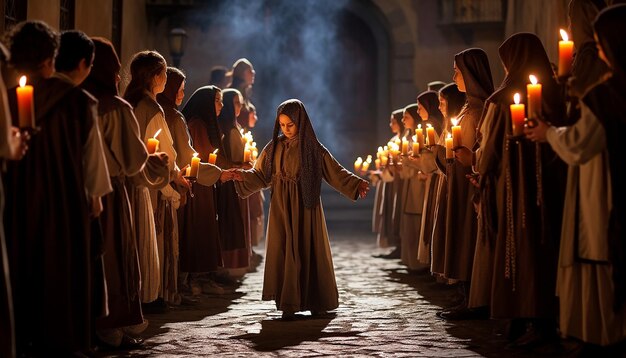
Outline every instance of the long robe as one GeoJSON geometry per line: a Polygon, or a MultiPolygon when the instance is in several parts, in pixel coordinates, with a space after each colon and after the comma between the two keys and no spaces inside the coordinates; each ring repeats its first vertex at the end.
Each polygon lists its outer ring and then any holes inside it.
{"type": "MultiPolygon", "coordinates": [[[[447,195],[445,261],[444,276],[449,279],[454,279],[468,282],[471,278],[476,236],[476,217],[472,199],[474,190],[466,175],[471,173],[471,167],[465,167],[457,160],[447,166],[447,177],[448,191],[447,195]]],[[[482,107],[465,104],[466,106],[459,115],[459,123],[461,131],[462,144],[470,146],[474,144],[476,127],[482,112],[482,107]]]]}
{"type": "MultiPolygon", "coordinates": [[[[219,178],[221,171],[216,167],[211,165],[215,181],[210,185],[194,185],[193,189],[194,197],[187,200],[187,204],[178,210],[179,228],[181,240],[180,245],[180,269],[184,272],[205,272],[214,271],[223,266],[219,232],[219,226],[217,220],[215,184],[219,178]]],[[[191,138],[194,146],[203,162],[208,162],[209,153],[214,151],[210,144],[205,123],[198,119],[191,119],[188,124],[191,138]]],[[[171,131],[175,138],[174,143],[185,140],[181,135],[184,123],[179,122],[178,128],[171,131]]]]}
{"type": "Polygon", "coordinates": [[[565,336],[573,336],[586,342],[601,345],[607,345],[619,342],[626,337],[626,312],[622,309],[617,315],[613,310],[613,287],[608,240],[609,215],[611,207],[610,195],[611,187],[604,129],[587,107],[583,105],[581,117],[572,127],[550,128],[547,133],[547,140],[560,157],[569,164],[568,176],[557,278],[557,292],[560,304],[560,331],[565,336]]]}
{"type": "MultiPolygon", "coordinates": [[[[277,308],[283,311],[294,312],[307,310],[320,311],[331,310],[338,307],[338,296],[328,235],[321,201],[316,207],[309,209],[303,205],[302,192],[298,178],[300,167],[300,151],[298,138],[287,143],[282,140],[276,143],[272,179],[268,183],[262,165],[266,152],[262,152],[254,168],[243,172],[243,181],[235,184],[240,195],[246,196],[265,188],[272,187],[268,229],[266,237],[266,256],[262,300],[275,300],[277,308]]],[[[346,170],[327,151],[323,153],[322,168],[323,179],[331,186],[351,200],[356,200],[361,179],[346,170]]]]}
{"type": "MultiPolygon", "coordinates": [[[[433,211],[432,236],[430,241],[431,251],[431,272],[438,276],[443,277],[445,269],[446,220],[448,188],[447,179],[445,172],[445,154],[437,148],[433,153],[422,154],[422,162],[423,170],[430,172],[438,172],[437,180],[433,211]]],[[[436,143],[441,147],[445,147],[445,139],[448,133],[447,130],[443,130],[436,143]]]]}
{"type": "MultiPolygon", "coordinates": [[[[50,78],[34,83],[36,96],[34,102],[37,126],[41,129],[29,142],[29,150],[22,160],[11,164],[6,176],[6,204],[5,221],[15,307],[16,330],[19,354],[69,355],[73,352],[90,349],[92,329],[92,264],[96,257],[93,253],[88,200],[85,192],[88,187],[85,170],[89,158],[86,149],[91,134],[96,123],[95,102],[86,92],[59,78],[50,78]]],[[[14,101],[11,106],[17,114],[17,105],[14,101]]]]}
{"type": "Polygon", "coordinates": [[[103,137],[106,160],[114,191],[103,198],[103,211],[101,218],[104,235],[104,262],[107,284],[107,299],[109,312],[108,316],[98,319],[96,324],[98,329],[111,329],[140,324],[143,322],[140,298],[140,273],[138,253],[133,222],[133,213],[125,183],[126,177],[135,175],[143,169],[148,157],[147,151],[139,134],[139,127],[130,105],[118,96],[100,98],[98,123],[103,137]]]}
{"type": "MultiPolygon", "coordinates": [[[[384,168],[381,173],[381,179],[377,185],[375,210],[373,214],[373,228],[377,234],[377,243],[380,248],[385,248],[393,244],[393,219],[395,199],[394,184],[394,178],[391,174],[388,168],[384,168]]],[[[400,137],[396,135],[388,141],[393,142],[400,137]]]]}
{"type": "MultiPolygon", "coordinates": [[[[554,294],[556,278],[557,254],[563,205],[565,165],[546,144],[539,144],[524,140],[517,141],[507,138],[501,150],[503,154],[501,179],[504,179],[504,195],[497,198],[502,208],[495,248],[491,306],[493,318],[543,318],[554,319],[556,315],[556,300],[554,294]]],[[[509,104],[501,104],[493,116],[499,116],[495,120],[505,125],[505,133],[512,133],[509,104]]]]}

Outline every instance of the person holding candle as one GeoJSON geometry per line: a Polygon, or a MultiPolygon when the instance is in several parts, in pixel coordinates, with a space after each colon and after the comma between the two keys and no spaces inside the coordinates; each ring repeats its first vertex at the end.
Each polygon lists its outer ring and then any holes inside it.
{"type": "Polygon", "coordinates": [[[282,311],[283,320],[291,320],[296,318],[295,312],[310,310],[313,315],[321,315],[338,307],[338,295],[329,243],[320,196],[322,179],[352,200],[365,197],[369,189],[369,183],[343,168],[317,139],[304,105],[298,100],[292,99],[284,102],[278,107],[272,140],[263,150],[253,169],[241,171],[243,181],[235,182],[238,193],[244,197],[264,188],[272,188],[267,240],[267,248],[262,300],[275,300],[277,309],[282,311]]]}
{"type": "Polygon", "coordinates": [[[137,175],[148,166],[159,166],[167,172],[167,165],[158,154],[149,155],[139,133],[139,128],[131,106],[118,95],[119,72],[122,66],[112,44],[104,38],[92,38],[96,51],[91,72],[81,86],[98,100],[98,122],[102,136],[110,178],[114,191],[103,198],[103,210],[101,220],[104,237],[104,266],[106,275],[108,316],[96,319],[96,329],[98,337],[102,342],[112,347],[137,345],[141,341],[128,334],[139,334],[148,324],[143,318],[140,299],[141,285],[138,249],[133,223],[135,220],[128,188],[127,178],[137,175]]]}
{"type": "MultiPolygon", "coordinates": [[[[94,304],[97,278],[102,279],[94,270],[95,258],[101,247],[93,244],[99,238],[92,236],[93,216],[98,214],[90,200],[106,194],[111,190],[105,163],[107,181],[99,182],[87,169],[100,164],[86,161],[98,159],[88,154],[103,154],[89,151],[89,146],[95,143],[90,136],[97,132],[92,128],[97,125],[93,98],[71,81],[51,76],[54,71],[54,58],[59,45],[59,35],[45,23],[38,21],[27,21],[14,26],[8,37],[11,53],[11,64],[18,73],[26,76],[34,88],[35,124],[41,130],[30,139],[28,152],[21,160],[8,163],[4,179],[6,200],[5,225],[7,245],[10,258],[18,356],[68,356],[91,349],[93,329],[91,324],[94,313],[102,313],[94,304]]],[[[18,119],[15,90],[9,90],[9,103],[13,120],[18,119]]],[[[75,73],[83,75],[91,63],[92,53],[76,62],[82,70],[75,73]]],[[[64,59],[60,65],[67,65],[64,59]]]]}
{"type": "MultiPolygon", "coordinates": [[[[185,238],[181,241],[181,271],[193,273],[189,284],[193,292],[198,292],[197,287],[206,293],[223,294],[229,292],[213,280],[215,273],[223,266],[216,203],[216,185],[208,186],[203,185],[194,187],[195,197],[187,203],[179,217],[184,229],[180,235],[185,238]],[[200,273],[210,273],[211,277],[197,275],[200,273]]],[[[221,142],[221,134],[218,127],[217,118],[223,108],[221,90],[214,86],[203,86],[194,92],[181,112],[187,121],[192,141],[202,161],[209,161],[209,156],[216,150],[223,148],[221,142]]],[[[221,171],[220,181],[224,182],[231,179],[235,174],[231,171],[221,171]]]]}
{"type": "MultiPolygon", "coordinates": [[[[218,211],[221,243],[224,267],[229,269],[231,276],[243,276],[250,265],[251,249],[251,238],[248,199],[242,199],[238,197],[233,182],[227,182],[220,185],[218,189],[218,211]]],[[[239,91],[233,88],[222,91],[224,106],[217,120],[220,130],[223,135],[223,150],[218,151],[218,164],[222,169],[242,168],[249,169],[251,164],[243,162],[244,143],[241,128],[237,122],[238,117],[243,106],[243,97],[239,91]]]]}
{"type": "MultiPolygon", "coordinates": [[[[420,239],[420,229],[422,218],[424,203],[424,199],[427,176],[420,171],[417,164],[419,160],[412,157],[405,157],[401,167],[400,176],[404,181],[402,190],[399,194],[398,199],[400,202],[400,215],[401,261],[405,265],[412,271],[424,269],[430,265],[430,249],[429,242],[420,239]]],[[[418,112],[418,104],[410,104],[404,110],[403,123],[405,127],[404,141],[413,136],[418,125],[422,120],[418,112]]]]}
{"type": "MultiPolygon", "coordinates": [[[[160,129],[159,148],[169,156],[168,166],[169,175],[163,179],[167,179],[167,185],[158,189],[150,187],[149,191],[156,229],[159,268],[158,272],[152,272],[154,259],[151,251],[140,252],[140,262],[142,266],[142,279],[149,282],[148,287],[143,290],[144,311],[162,312],[167,309],[167,303],[177,304],[180,300],[177,290],[178,266],[178,235],[176,209],[180,203],[180,195],[174,187],[180,185],[189,187],[189,183],[183,178],[185,171],[180,169],[177,164],[177,153],[174,147],[174,141],[164,116],[163,110],[156,100],[156,95],[164,90],[167,80],[166,63],[163,57],[156,51],[143,51],[134,55],[130,66],[131,80],[126,89],[124,97],[134,108],[134,112],[139,124],[141,136],[146,140],[160,129]],[[154,293],[158,293],[158,298],[154,297],[154,293]]],[[[144,234],[146,227],[140,226],[139,234],[144,234]]],[[[141,226],[147,223],[140,218],[141,226]]]]}
{"type": "MultiPolygon", "coordinates": [[[[610,346],[624,341],[626,322],[626,286],[623,279],[625,250],[622,241],[625,232],[620,232],[624,217],[623,201],[626,196],[623,191],[624,173],[621,157],[623,144],[622,134],[626,128],[624,112],[624,92],[626,61],[625,42],[621,35],[626,29],[623,20],[626,16],[626,5],[602,10],[594,24],[600,56],[613,72],[609,79],[593,87],[582,97],[580,118],[570,127],[549,126],[540,121],[538,127],[526,130],[528,139],[541,142],[546,141],[569,166],[557,276],[557,293],[560,304],[560,331],[563,336],[571,336],[591,345],[610,346]]],[[[616,350],[600,350],[596,348],[596,354],[607,355],[620,355],[616,350]]]]}
{"type": "Polygon", "coordinates": [[[563,200],[564,164],[546,144],[537,144],[524,140],[508,139],[504,136],[511,134],[511,124],[510,104],[514,93],[524,93],[530,72],[542,79],[542,111],[544,120],[557,124],[565,119],[564,102],[558,86],[552,75],[552,69],[542,44],[536,35],[528,33],[518,33],[507,39],[498,49],[507,74],[500,88],[489,97],[485,116],[480,129],[483,136],[480,152],[477,156],[477,166],[480,177],[481,193],[481,215],[485,215],[485,232],[494,233],[495,240],[491,298],[491,317],[513,320],[510,338],[515,339],[514,345],[527,345],[555,335],[556,306],[553,299],[556,276],[557,251],[563,200]],[[532,329],[521,331],[528,323],[532,329]]]}
{"type": "MultiPolygon", "coordinates": [[[[477,220],[474,208],[474,187],[465,177],[473,172],[471,166],[455,160],[452,164],[447,166],[447,197],[445,257],[444,278],[458,281],[463,300],[459,306],[443,311],[438,316],[450,320],[479,318],[486,317],[487,312],[485,308],[488,304],[472,305],[482,309],[470,309],[469,301],[476,244],[477,220]]],[[[476,140],[476,129],[480,120],[485,99],[493,92],[493,84],[487,54],[480,48],[470,48],[455,55],[453,79],[458,89],[466,94],[466,100],[457,118],[460,128],[458,129],[462,144],[473,146],[476,140]]],[[[472,151],[463,146],[453,146],[454,151],[472,151]]]]}
{"type": "MultiPolygon", "coordinates": [[[[391,259],[400,258],[400,242],[399,233],[400,215],[394,215],[399,204],[396,199],[398,193],[402,187],[402,181],[398,175],[393,175],[389,165],[385,165],[380,174],[381,180],[380,190],[377,185],[375,211],[374,216],[379,216],[380,225],[373,224],[378,228],[377,241],[379,247],[384,248],[391,246],[396,247],[389,253],[377,257],[391,259]]],[[[404,109],[399,109],[392,112],[389,119],[389,128],[394,135],[388,142],[394,142],[404,131],[404,126],[402,121],[404,109]]],[[[381,163],[389,163],[388,159],[383,159],[381,163]]],[[[376,222],[376,218],[372,221],[376,222]]]]}

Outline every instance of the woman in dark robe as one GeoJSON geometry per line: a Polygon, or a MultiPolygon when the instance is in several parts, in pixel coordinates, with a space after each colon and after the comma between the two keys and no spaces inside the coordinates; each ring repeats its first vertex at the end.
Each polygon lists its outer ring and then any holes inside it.
{"type": "MultiPolygon", "coordinates": [[[[242,276],[250,265],[251,243],[249,212],[247,199],[240,199],[237,194],[233,182],[228,182],[220,185],[218,189],[218,212],[223,263],[225,268],[229,269],[232,276],[242,276]]],[[[243,98],[238,90],[232,89],[227,89],[222,92],[224,105],[218,119],[219,128],[224,137],[222,148],[218,153],[218,165],[223,169],[240,168],[250,169],[250,164],[243,162],[244,145],[242,139],[241,129],[237,122],[237,118],[243,106],[243,98]]]]}
{"type": "Polygon", "coordinates": [[[140,273],[137,247],[133,225],[133,215],[128,194],[125,185],[126,177],[135,175],[142,170],[148,158],[148,154],[142,140],[139,136],[139,127],[129,104],[119,97],[118,90],[119,72],[122,66],[112,45],[108,40],[100,38],[92,38],[96,49],[96,53],[91,72],[82,86],[98,99],[98,121],[102,135],[110,178],[114,191],[103,198],[103,211],[100,217],[104,236],[104,264],[107,284],[108,316],[97,319],[96,326],[98,335],[101,340],[111,346],[117,347],[122,343],[124,334],[122,328],[144,324],[140,299],[140,273]]]}
{"type": "Polygon", "coordinates": [[[609,260],[612,267],[613,288],[614,292],[613,303],[613,309],[616,314],[623,314],[626,301],[626,246],[624,239],[626,232],[624,225],[626,221],[626,191],[623,186],[626,181],[626,169],[623,163],[623,139],[621,135],[626,129],[626,42],[623,34],[626,28],[624,21],[626,17],[626,5],[619,5],[605,9],[601,12],[594,23],[594,28],[599,48],[599,55],[609,66],[611,73],[610,78],[593,88],[583,97],[583,101],[591,110],[603,125],[606,133],[606,143],[608,151],[611,187],[611,208],[608,231],[609,260]]]}
{"type": "MultiPolygon", "coordinates": [[[[213,272],[223,265],[221,253],[219,229],[216,206],[216,186],[194,186],[194,198],[188,200],[186,206],[179,211],[179,219],[182,240],[180,253],[181,257],[180,266],[182,271],[191,273],[208,272],[213,272]]],[[[194,147],[200,154],[201,161],[209,162],[209,154],[222,148],[220,134],[217,124],[217,117],[221,110],[221,90],[214,86],[205,86],[196,90],[189,99],[182,112],[187,122],[194,147]]]]}
{"type": "MultiPolygon", "coordinates": [[[[462,143],[472,148],[476,140],[476,131],[483,112],[484,102],[493,92],[493,83],[487,55],[482,49],[470,48],[455,55],[455,70],[454,79],[459,89],[466,94],[466,102],[458,116],[457,124],[461,126],[462,143]]],[[[462,281],[467,306],[472,307],[468,302],[471,290],[470,279],[473,284],[473,269],[474,263],[485,264],[475,259],[477,218],[474,206],[475,188],[466,177],[472,173],[471,165],[466,165],[456,160],[453,166],[456,172],[447,179],[458,180],[453,189],[448,192],[449,198],[448,204],[455,203],[456,210],[450,211],[450,206],[448,206],[448,220],[454,220],[458,225],[462,225],[463,234],[458,235],[455,248],[458,261],[455,271],[459,277],[448,277],[462,281]]],[[[457,310],[442,313],[441,317],[448,319],[468,319],[486,316],[486,310],[476,311],[467,310],[459,306],[457,310]]],[[[491,274],[491,266],[484,266],[485,270],[480,271],[481,276],[491,274]]],[[[489,278],[483,286],[489,294],[491,281],[489,278]]],[[[473,307],[478,307],[487,305],[482,303],[473,307]]]]}
{"type": "MultiPolygon", "coordinates": [[[[431,180],[435,183],[432,201],[429,196],[428,203],[427,218],[423,221],[424,231],[426,234],[425,240],[430,236],[431,244],[431,272],[442,280],[446,280],[443,275],[445,268],[445,251],[447,196],[448,192],[447,187],[447,179],[445,173],[445,165],[440,168],[435,164],[444,162],[444,160],[435,161],[434,156],[430,155],[430,165],[427,165],[427,156],[423,154],[423,164],[425,172],[429,172],[437,179],[431,180]]],[[[450,120],[457,117],[464,105],[466,100],[465,94],[458,90],[456,83],[450,83],[442,88],[439,92],[439,108],[444,116],[445,122],[444,128],[438,139],[438,145],[445,146],[445,139],[450,130],[450,120]]]]}
{"type": "Polygon", "coordinates": [[[557,126],[565,120],[564,100],[559,87],[553,77],[553,71],[541,42],[536,35],[528,33],[518,33],[506,40],[499,48],[500,57],[507,73],[500,88],[488,98],[485,117],[481,126],[482,139],[481,144],[482,156],[478,164],[482,189],[492,187],[496,178],[497,225],[494,226],[494,202],[491,196],[481,196],[481,215],[485,215],[486,230],[497,230],[494,258],[491,307],[492,318],[515,319],[509,338],[516,338],[518,327],[531,327],[515,344],[528,344],[555,334],[556,304],[555,290],[556,270],[564,192],[565,166],[548,145],[512,138],[510,107],[515,93],[520,93],[522,98],[526,98],[526,86],[530,74],[536,75],[543,86],[542,109],[544,119],[557,126]]]}

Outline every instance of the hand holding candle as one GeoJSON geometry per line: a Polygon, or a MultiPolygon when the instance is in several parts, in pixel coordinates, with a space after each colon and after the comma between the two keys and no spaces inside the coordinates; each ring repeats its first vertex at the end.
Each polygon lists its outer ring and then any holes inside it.
{"type": "Polygon", "coordinates": [[[525,117],[525,105],[520,103],[520,94],[515,92],[514,99],[515,103],[510,105],[510,109],[512,125],[512,134],[515,136],[519,136],[523,134],[524,125],[525,117]]]}
{"type": "Polygon", "coordinates": [[[542,86],[534,75],[530,75],[529,78],[531,83],[527,84],[527,94],[528,114],[528,118],[532,119],[541,117],[542,113],[542,86]]]}
{"type": "Polygon", "coordinates": [[[155,138],[160,134],[161,130],[160,128],[154,135],[153,137],[148,139],[147,146],[148,155],[149,154],[153,154],[157,151],[159,143],[159,142],[160,141],[155,138]]]}
{"type": "Polygon", "coordinates": [[[198,157],[198,153],[194,153],[192,158],[191,161],[190,169],[187,176],[192,177],[197,177],[198,175],[200,162],[200,158],[198,157]]]}
{"type": "Polygon", "coordinates": [[[34,117],[33,86],[29,85],[25,85],[27,80],[26,76],[22,76],[19,81],[19,86],[16,90],[18,105],[18,110],[19,128],[35,128],[34,117]]]}
{"type": "Polygon", "coordinates": [[[571,74],[573,58],[573,51],[574,43],[568,39],[568,35],[566,31],[560,28],[560,33],[563,40],[558,43],[559,51],[558,74],[558,77],[565,77],[571,74]]]}
{"type": "Polygon", "coordinates": [[[453,148],[456,148],[462,146],[461,126],[457,124],[459,123],[458,119],[454,118],[451,119],[452,125],[452,132],[453,144],[453,148]]]}

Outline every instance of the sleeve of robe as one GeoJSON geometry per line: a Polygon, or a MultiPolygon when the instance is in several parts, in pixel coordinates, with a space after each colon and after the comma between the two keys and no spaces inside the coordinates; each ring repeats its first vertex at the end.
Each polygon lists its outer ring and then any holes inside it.
{"type": "Polygon", "coordinates": [[[358,189],[359,185],[363,180],[359,177],[353,174],[338,163],[334,157],[329,152],[325,151],[322,162],[322,174],[325,181],[336,190],[348,198],[354,201],[358,198],[358,189]]]}
{"type": "MultiPolygon", "coordinates": [[[[191,145],[191,138],[185,121],[182,117],[178,117],[173,122],[173,128],[170,129],[173,139],[175,148],[177,153],[177,165],[179,168],[183,168],[191,163],[191,159],[196,151],[191,145]]],[[[211,186],[217,182],[221,174],[221,169],[211,164],[205,162],[200,164],[197,181],[200,184],[206,186],[211,186]]]]}
{"type": "Polygon", "coordinates": [[[83,160],[83,173],[85,180],[85,190],[90,196],[97,197],[101,197],[113,191],[107,166],[102,143],[102,139],[97,120],[97,115],[95,103],[90,108],[91,117],[87,120],[94,121],[90,129],[87,140],[83,148],[84,155],[83,160]]]}
{"type": "Polygon", "coordinates": [[[509,111],[502,106],[493,103],[489,103],[486,114],[481,127],[482,138],[481,145],[476,154],[476,164],[478,171],[481,175],[496,174],[501,164],[506,132],[506,121],[510,119],[509,111]]]}
{"type": "Polygon", "coordinates": [[[10,154],[10,150],[8,145],[8,141],[11,129],[11,117],[9,109],[8,100],[4,83],[1,75],[0,78],[0,158],[7,158],[10,154]]]}
{"type": "Polygon", "coordinates": [[[99,118],[103,139],[108,144],[109,156],[108,166],[112,177],[121,174],[128,176],[132,176],[140,172],[144,167],[148,158],[147,150],[139,135],[139,126],[131,107],[127,104],[120,101],[119,109],[106,113],[99,118]]]}
{"type": "Polygon", "coordinates": [[[574,125],[567,127],[550,127],[546,133],[547,140],[559,157],[569,165],[579,165],[585,163],[603,151],[606,143],[604,128],[588,107],[583,103],[581,106],[581,117],[574,125]]]}
{"type": "Polygon", "coordinates": [[[235,181],[235,187],[238,194],[241,198],[246,198],[259,191],[270,187],[272,183],[265,180],[265,174],[263,168],[263,163],[266,155],[265,151],[262,151],[255,164],[253,169],[241,171],[243,181],[235,181]]]}

